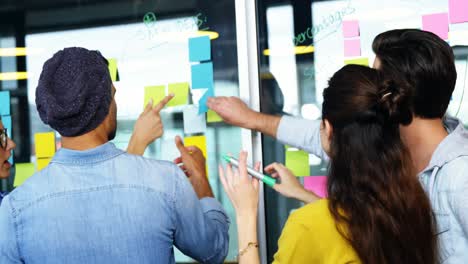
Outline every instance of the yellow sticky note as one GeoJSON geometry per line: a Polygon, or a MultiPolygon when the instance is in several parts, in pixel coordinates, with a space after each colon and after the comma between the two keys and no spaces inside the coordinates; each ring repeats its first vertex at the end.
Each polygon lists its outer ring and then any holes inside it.
{"type": "Polygon", "coordinates": [[[117,60],[115,58],[111,58],[109,59],[108,60],[108,67],[111,78],[111,79],[113,82],[117,81],[117,60]]]}
{"type": "Polygon", "coordinates": [[[210,109],[209,111],[208,109],[207,116],[207,122],[209,123],[222,122],[223,120],[217,113],[210,109]]]}
{"type": "Polygon", "coordinates": [[[189,88],[189,84],[187,83],[172,83],[174,84],[169,84],[168,89],[168,94],[173,93],[175,96],[168,102],[167,106],[173,106],[186,105],[188,102],[189,88]]]}
{"type": "Polygon", "coordinates": [[[56,148],[55,147],[55,133],[53,132],[47,132],[45,133],[36,133],[34,136],[36,157],[39,158],[50,158],[54,156],[56,148]]]}
{"type": "Polygon", "coordinates": [[[369,62],[368,58],[357,58],[359,59],[354,59],[346,60],[344,61],[345,65],[354,64],[358,65],[367,66],[367,67],[369,66],[369,62]]]}
{"type": "Polygon", "coordinates": [[[51,160],[51,158],[41,158],[37,159],[37,170],[39,171],[46,167],[49,164],[51,160]]]}
{"type": "MultiPolygon", "coordinates": [[[[208,161],[207,152],[206,137],[204,136],[194,136],[192,137],[188,137],[184,138],[184,146],[195,146],[199,148],[202,152],[206,160],[207,161],[208,161]]],[[[206,167],[206,174],[208,178],[208,167],[206,167]]]]}
{"type": "Polygon", "coordinates": [[[22,184],[27,179],[32,176],[35,172],[35,165],[32,163],[17,163],[15,166],[15,172],[14,183],[14,187],[16,187],[22,184]]]}
{"type": "Polygon", "coordinates": [[[286,155],[285,164],[288,169],[290,169],[295,176],[310,176],[309,155],[307,152],[299,150],[294,150],[288,149],[290,150],[286,150],[286,155]]]}
{"type": "Polygon", "coordinates": [[[153,99],[153,106],[157,104],[166,96],[166,92],[165,89],[166,89],[165,85],[162,85],[158,86],[145,86],[144,103],[143,108],[145,108],[148,103],[150,99],[153,99]]]}

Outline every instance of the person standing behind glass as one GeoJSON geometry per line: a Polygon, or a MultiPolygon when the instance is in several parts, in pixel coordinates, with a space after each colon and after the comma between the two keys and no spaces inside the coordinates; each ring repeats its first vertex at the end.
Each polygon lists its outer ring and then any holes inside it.
{"type": "MultiPolygon", "coordinates": [[[[1,165],[0,174],[0,179],[4,179],[9,178],[12,165],[8,161],[11,155],[11,150],[13,150],[16,146],[15,142],[11,139],[9,138],[7,134],[7,130],[3,125],[2,121],[0,116],[0,167],[1,165]]],[[[7,194],[5,193],[4,193],[0,192],[0,204],[1,204],[3,197],[7,194]]]]}
{"type": "MultiPolygon", "coordinates": [[[[409,151],[400,139],[399,126],[410,123],[412,119],[408,98],[407,89],[398,86],[392,81],[386,81],[378,71],[367,67],[355,65],[347,65],[334,74],[324,92],[323,117],[320,136],[323,148],[330,158],[330,166],[327,184],[328,199],[316,200],[293,212],[288,219],[278,244],[279,248],[274,257],[274,263],[317,263],[342,264],[346,263],[387,264],[399,263],[428,264],[438,263],[436,227],[430,202],[417,178],[411,162],[409,151]]],[[[246,153],[242,152],[239,157],[240,163],[239,170],[234,172],[229,164],[225,172],[220,166],[219,170],[221,181],[236,210],[239,238],[239,263],[259,263],[256,225],[257,219],[258,191],[258,180],[248,178],[246,167],[246,153]]],[[[282,179],[281,183],[274,186],[287,188],[291,191],[300,191],[302,188],[293,174],[281,164],[275,163],[264,168],[269,173],[282,179]]]]}

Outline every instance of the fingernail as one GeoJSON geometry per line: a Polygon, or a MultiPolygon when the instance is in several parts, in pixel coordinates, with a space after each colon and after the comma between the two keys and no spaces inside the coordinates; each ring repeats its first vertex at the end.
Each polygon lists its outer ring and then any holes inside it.
{"type": "Polygon", "coordinates": [[[151,104],[152,106],[153,102],[153,99],[151,98],[148,103],[149,104],[151,104]]]}
{"type": "Polygon", "coordinates": [[[173,97],[174,96],[176,95],[173,93],[168,94],[173,97]]]}

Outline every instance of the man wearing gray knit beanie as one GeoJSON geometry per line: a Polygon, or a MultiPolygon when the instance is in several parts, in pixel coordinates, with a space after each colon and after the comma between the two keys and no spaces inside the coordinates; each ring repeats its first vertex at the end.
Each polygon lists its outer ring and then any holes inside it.
{"type": "Polygon", "coordinates": [[[200,150],[194,147],[185,147],[178,136],[175,141],[188,175],[186,175],[173,163],[148,159],[141,156],[148,144],[162,135],[163,129],[159,113],[172,96],[167,97],[155,106],[150,102],[138,119],[127,152],[117,149],[110,141],[115,137],[117,108],[114,96],[116,91],[111,81],[106,59],[98,52],[80,48],[67,48],[58,52],[44,64],[36,92],[36,103],[40,118],[62,135],[62,147],[56,154],[48,166],[34,175],[3,199],[0,209],[0,263],[174,263],[174,245],[185,254],[202,263],[222,263],[227,254],[229,220],[220,203],[214,199],[205,172],[205,160],[200,150]]]}

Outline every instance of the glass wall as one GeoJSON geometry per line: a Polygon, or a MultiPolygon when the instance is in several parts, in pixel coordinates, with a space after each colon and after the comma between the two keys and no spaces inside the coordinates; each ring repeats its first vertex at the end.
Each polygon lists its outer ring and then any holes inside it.
{"type": "MultiPolygon", "coordinates": [[[[451,19],[448,1],[421,1],[391,0],[379,1],[359,0],[325,1],[297,0],[293,1],[281,0],[259,0],[257,10],[259,34],[259,51],[258,55],[260,59],[262,112],[279,115],[291,115],[310,120],[320,120],[321,114],[322,93],[331,75],[347,63],[353,63],[372,66],[375,56],[372,51],[371,44],[376,35],[387,30],[402,28],[420,28],[437,32],[454,48],[458,77],[455,90],[447,113],[460,119],[468,127],[468,96],[465,96],[468,59],[468,23],[451,19]]],[[[294,171],[298,169],[295,164],[288,164],[291,158],[310,163],[308,168],[302,168],[303,175],[298,179],[308,187],[308,182],[318,180],[317,176],[326,175],[327,164],[313,155],[301,157],[292,155],[298,150],[280,144],[271,138],[263,136],[263,149],[264,165],[276,161],[284,163],[294,171]]],[[[301,206],[299,202],[284,198],[272,190],[265,189],[265,204],[268,262],[272,261],[274,254],[277,250],[277,242],[282,229],[291,211],[301,206]]]]}

